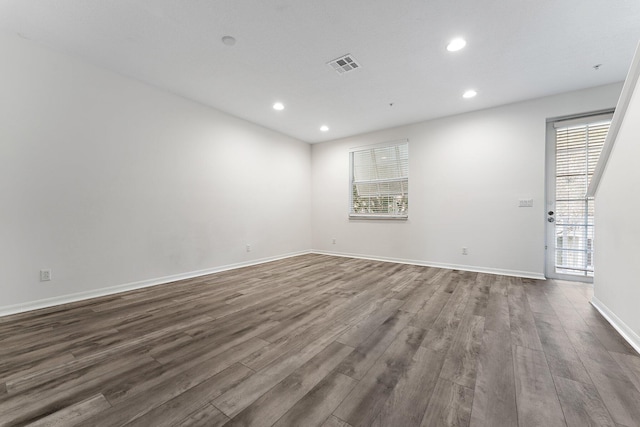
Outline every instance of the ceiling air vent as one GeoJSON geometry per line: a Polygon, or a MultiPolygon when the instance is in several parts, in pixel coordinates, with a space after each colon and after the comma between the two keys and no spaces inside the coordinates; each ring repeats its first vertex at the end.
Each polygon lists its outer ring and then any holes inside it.
{"type": "Polygon", "coordinates": [[[343,56],[333,60],[328,63],[338,74],[343,74],[354,70],[360,68],[360,64],[358,64],[354,58],[349,54],[343,56]]]}

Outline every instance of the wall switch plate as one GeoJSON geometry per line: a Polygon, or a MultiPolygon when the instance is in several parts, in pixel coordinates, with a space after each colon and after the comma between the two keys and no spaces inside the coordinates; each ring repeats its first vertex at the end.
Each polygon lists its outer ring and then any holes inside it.
{"type": "Polygon", "coordinates": [[[50,281],[51,279],[51,269],[41,269],[40,272],[40,281],[50,281]]]}
{"type": "Polygon", "coordinates": [[[462,249],[462,255],[468,255],[468,248],[464,247],[462,249]]]}
{"type": "Polygon", "coordinates": [[[519,202],[519,207],[533,207],[533,199],[520,199],[519,202]]]}
{"type": "Polygon", "coordinates": [[[251,252],[251,246],[252,245],[248,244],[246,246],[246,252],[251,252]]]}
{"type": "Polygon", "coordinates": [[[336,238],[333,238],[332,240],[332,244],[336,244],[336,238]]]}

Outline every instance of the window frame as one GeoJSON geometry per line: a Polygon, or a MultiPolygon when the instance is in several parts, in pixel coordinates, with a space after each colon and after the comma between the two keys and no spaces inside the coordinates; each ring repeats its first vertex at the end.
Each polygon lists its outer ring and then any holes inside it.
{"type": "MultiPolygon", "coordinates": [[[[408,188],[409,178],[409,139],[404,139],[396,140],[380,143],[363,146],[354,147],[349,150],[349,193],[348,218],[351,220],[408,220],[408,203],[409,192],[408,188]],[[392,178],[383,180],[386,182],[398,181],[399,182],[406,182],[407,188],[406,194],[407,200],[407,210],[405,214],[383,213],[356,213],[353,211],[354,195],[354,183],[356,185],[354,169],[354,157],[357,152],[373,150],[383,148],[397,147],[402,145],[407,145],[407,172],[406,177],[392,178]]],[[[381,182],[377,180],[369,180],[365,181],[360,181],[357,183],[376,182],[381,182]]]]}

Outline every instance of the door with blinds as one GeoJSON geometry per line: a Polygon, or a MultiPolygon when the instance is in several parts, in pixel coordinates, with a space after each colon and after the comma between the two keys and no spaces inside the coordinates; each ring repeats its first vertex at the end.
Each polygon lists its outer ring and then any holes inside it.
{"type": "Polygon", "coordinates": [[[610,125],[612,113],[608,113],[574,119],[551,122],[548,129],[547,170],[547,196],[546,217],[547,223],[546,256],[546,277],[569,280],[592,281],[594,273],[594,260],[593,256],[596,232],[594,221],[594,201],[586,196],[586,192],[600,155],[610,125]]]}

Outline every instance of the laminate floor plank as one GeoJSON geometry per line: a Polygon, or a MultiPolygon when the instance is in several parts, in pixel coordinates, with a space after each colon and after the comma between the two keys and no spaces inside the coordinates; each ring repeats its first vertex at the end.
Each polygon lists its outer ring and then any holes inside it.
{"type": "MultiPolygon", "coordinates": [[[[453,280],[453,272],[448,270],[447,274],[443,274],[442,280],[434,281],[424,281],[417,287],[413,291],[406,299],[406,301],[401,308],[403,310],[414,314],[419,312],[428,302],[436,292],[439,289],[453,280]]],[[[427,308],[424,312],[431,313],[433,309],[427,308]]],[[[445,296],[448,298],[451,294],[442,295],[442,292],[440,298],[445,296]]]]}
{"type": "MultiPolygon", "coordinates": [[[[187,344],[182,343],[176,346],[172,346],[169,350],[164,350],[160,352],[153,352],[149,353],[162,364],[174,364],[178,361],[191,359],[200,355],[208,355],[214,353],[221,353],[234,347],[239,344],[250,340],[278,325],[278,322],[267,322],[249,327],[242,325],[234,326],[217,334],[208,335],[206,338],[195,339],[187,344]]],[[[268,345],[267,341],[260,340],[266,345],[268,345]]]]}
{"type": "Polygon", "coordinates": [[[299,289],[291,289],[284,295],[273,294],[267,298],[256,297],[248,301],[243,301],[243,304],[236,303],[238,304],[227,303],[222,307],[209,313],[210,316],[215,319],[219,319],[234,315],[238,315],[243,312],[255,310],[264,310],[264,305],[271,302],[273,307],[281,305],[286,298],[300,293],[299,289]]]}
{"type": "MultiPolygon", "coordinates": [[[[254,372],[238,363],[229,367],[223,371],[184,391],[167,401],[155,407],[126,425],[145,427],[149,426],[160,427],[171,427],[179,424],[186,416],[190,416],[200,409],[210,404],[211,401],[249,376],[254,372]]],[[[218,422],[228,422],[228,418],[216,409],[217,412],[213,414],[211,424],[218,422]]],[[[175,382],[173,388],[184,389],[175,382]]],[[[97,420],[97,424],[101,424],[103,420],[97,420]]],[[[208,417],[212,411],[207,411],[208,417]]],[[[155,393],[154,389],[149,391],[155,393]]]]}
{"type": "MultiPolygon", "coordinates": [[[[7,316],[0,318],[0,335],[2,339],[11,336],[16,332],[36,332],[54,326],[58,326],[70,323],[72,324],[79,323],[82,318],[89,316],[94,312],[89,308],[101,299],[95,299],[90,301],[82,301],[74,303],[61,305],[7,316]]],[[[117,296],[102,297],[108,299],[115,299],[120,298],[117,296]]]]}
{"type": "Polygon", "coordinates": [[[633,355],[621,354],[613,352],[610,352],[611,355],[616,361],[631,381],[635,386],[638,391],[640,391],[640,355],[633,355]]]}
{"type": "Polygon", "coordinates": [[[284,379],[319,353],[327,346],[341,333],[347,328],[341,324],[337,324],[327,330],[324,335],[319,337],[305,347],[285,354],[279,359],[263,369],[257,372],[241,383],[213,401],[214,406],[221,410],[226,415],[232,418],[243,410],[278,383],[284,379]]]}
{"type": "Polygon", "coordinates": [[[129,360],[122,360],[111,365],[97,365],[92,367],[92,371],[100,371],[101,375],[82,374],[71,377],[62,377],[45,384],[46,388],[31,388],[20,393],[9,394],[6,400],[0,401],[0,425],[25,425],[36,421],[68,406],[72,406],[100,392],[111,385],[129,381],[135,381],[153,374],[159,368],[154,362],[139,358],[129,360]]]}
{"type": "MultiPolygon", "coordinates": [[[[490,290],[492,283],[495,279],[495,276],[484,273],[477,273],[474,280],[471,276],[458,279],[462,283],[467,283],[472,284],[469,304],[469,308],[473,315],[485,317],[486,315],[490,290]]],[[[464,272],[468,274],[471,272],[464,272]]]]}
{"type": "Polygon", "coordinates": [[[129,295],[129,298],[123,297],[123,298],[98,305],[92,307],[92,311],[98,313],[110,311],[115,311],[122,312],[123,310],[144,311],[148,311],[156,308],[160,308],[168,306],[174,303],[172,293],[165,293],[157,295],[151,300],[145,298],[146,294],[134,295],[129,295]]]}
{"type": "Polygon", "coordinates": [[[574,309],[579,313],[585,323],[589,326],[597,326],[612,327],[609,323],[604,317],[593,305],[594,304],[589,303],[588,305],[574,305],[574,309]]]}
{"type": "Polygon", "coordinates": [[[311,326],[306,328],[301,328],[286,339],[281,339],[269,344],[243,359],[242,363],[254,370],[259,371],[282,357],[283,354],[288,354],[299,351],[315,342],[323,337],[331,336],[335,333],[342,334],[349,326],[327,319],[323,322],[315,323],[311,326]]]}
{"type": "Polygon", "coordinates": [[[146,346],[147,351],[150,355],[157,354],[161,354],[168,350],[190,345],[194,342],[194,338],[185,333],[181,331],[175,334],[169,334],[164,338],[146,346]]]}
{"type": "Polygon", "coordinates": [[[516,401],[515,380],[510,335],[510,331],[497,331],[485,330],[479,357],[471,416],[470,426],[475,427],[518,426],[518,421],[516,401]]]}
{"type": "Polygon", "coordinates": [[[458,286],[428,331],[423,341],[422,346],[434,349],[438,351],[447,351],[453,341],[465,311],[470,294],[470,290],[468,286],[458,286]]]}
{"type": "Polygon", "coordinates": [[[127,339],[119,339],[109,340],[109,345],[103,343],[97,346],[93,346],[93,341],[87,343],[79,347],[77,356],[75,350],[70,350],[74,356],[89,357],[101,357],[113,354],[121,353],[129,350],[148,345],[158,340],[162,340],[164,336],[187,329],[195,324],[209,322],[211,319],[207,317],[199,317],[187,323],[174,325],[160,329],[151,331],[138,336],[130,337],[127,339]]]}
{"type": "Polygon", "coordinates": [[[323,423],[321,427],[354,427],[352,426],[346,422],[334,416],[331,416],[323,423]]]}
{"type": "Polygon", "coordinates": [[[375,364],[336,410],[333,414],[355,427],[362,426],[369,426],[375,420],[383,406],[400,379],[406,372],[425,335],[424,330],[412,327],[406,327],[399,335],[375,364]]]}
{"type": "Polygon", "coordinates": [[[178,424],[178,427],[219,427],[227,423],[230,420],[225,415],[211,404],[207,404],[207,405],[197,410],[188,417],[178,424]]]}
{"type": "MultiPolygon", "coordinates": [[[[411,326],[423,329],[430,329],[442,311],[444,307],[450,299],[453,292],[445,285],[441,286],[434,291],[435,285],[430,285],[432,289],[429,291],[428,300],[416,303],[415,306],[421,306],[419,310],[415,311],[415,315],[412,321],[411,326]]],[[[412,309],[406,310],[406,306],[403,306],[403,310],[413,313],[412,309]]],[[[420,297],[425,297],[428,295],[424,294],[420,297]]],[[[457,286],[457,282],[448,282],[451,283],[456,283],[457,286]]],[[[413,301],[419,301],[417,298],[413,301]]]]}
{"type": "Polygon", "coordinates": [[[568,427],[582,427],[586,426],[601,427],[616,427],[598,392],[593,384],[587,384],[560,377],[554,377],[554,381],[562,407],[566,422],[568,427]]]}
{"type": "Polygon", "coordinates": [[[577,352],[568,337],[564,329],[559,323],[549,323],[536,320],[536,325],[541,342],[550,370],[553,375],[588,383],[591,381],[589,376],[577,352]]]}
{"type": "Polygon", "coordinates": [[[373,426],[420,426],[421,422],[437,383],[442,367],[445,362],[445,351],[437,351],[424,347],[419,347],[406,370],[399,380],[374,421],[373,426]]]}
{"type": "MultiPolygon", "coordinates": [[[[0,355],[7,355],[16,349],[15,344],[19,350],[23,350],[27,348],[31,348],[38,345],[48,344],[62,338],[73,338],[75,334],[87,332],[87,325],[77,321],[70,321],[68,322],[52,322],[52,324],[43,325],[31,328],[27,327],[19,334],[11,334],[10,331],[0,334],[0,355]]],[[[93,332],[98,332],[104,329],[114,329],[112,325],[105,322],[107,321],[97,321],[91,323],[91,328],[93,332]]],[[[131,316],[140,316],[141,313],[137,312],[131,316]]]]}
{"type": "Polygon", "coordinates": [[[608,351],[630,355],[637,356],[638,354],[629,343],[622,338],[614,329],[611,325],[602,326],[600,325],[589,325],[591,331],[601,343],[603,347],[607,349],[608,351]]]}
{"type": "Polygon", "coordinates": [[[591,299],[592,293],[592,285],[578,282],[574,282],[566,281],[554,280],[559,285],[559,289],[565,296],[574,306],[583,306],[588,305],[591,299]]]}
{"type": "Polygon", "coordinates": [[[509,278],[505,276],[497,276],[494,280],[489,290],[489,295],[487,301],[487,305],[485,317],[485,329],[489,330],[500,331],[510,331],[510,319],[508,297],[509,278]]]}
{"type": "MultiPolygon", "coordinates": [[[[47,331],[41,336],[37,336],[32,340],[30,336],[24,341],[18,339],[14,340],[6,340],[0,348],[0,355],[2,358],[2,366],[7,366],[12,359],[18,358],[22,358],[28,353],[35,357],[40,353],[45,353],[53,346],[64,344],[68,346],[77,342],[85,340],[89,334],[93,337],[100,337],[120,333],[115,328],[101,328],[91,331],[81,329],[78,325],[73,325],[73,328],[63,327],[62,330],[51,331],[47,331]],[[78,331],[82,331],[81,335],[78,331]]],[[[59,348],[64,350],[64,346],[59,348]]]]}
{"type": "Polygon", "coordinates": [[[288,411],[273,426],[278,427],[300,426],[311,427],[321,426],[347,395],[356,385],[357,381],[350,377],[340,373],[335,372],[327,376],[288,411]]]}
{"type": "Polygon", "coordinates": [[[352,352],[353,348],[334,341],[319,353],[238,414],[230,421],[229,426],[242,426],[246,425],[267,427],[272,425],[286,413],[301,399],[309,392],[341,362],[348,354],[352,352]]]}
{"type": "Polygon", "coordinates": [[[467,307],[468,312],[462,319],[452,343],[447,353],[447,357],[441,371],[440,376],[458,384],[469,388],[474,386],[476,382],[476,373],[484,329],[484,317],[474,315],[472,310],[468,310],[471,306],[467,307]]]}
{"type": "MultiPolygon", "coordinates": [[[[399,300],[406,301],[408,297],[414,293],[417,288],[424,286],[425,280],[421,278],[416,278],[401,289],[393,294],[393,298],[399,300]]],[[[436,269],[432,269],[434,270],[434,275],[436,269]]]]}
{"type": "Polygon", "coordinates": [[[6,355],[2,356],[2,362],[0,362],[0,376],[10,376],[9,373],[13,374],[18,371],[29,370],[35,366],[40,365],[49,365],[47,361],[53,359],[49,356],[53,354],[58,357],[67,353],[75,358],[72,352],[76,345],[82,345],[86,339],[89,343],[96,339],[106,336],[118,337],[118,331],[113,330],[111,331],[104,331],[98,334],[91,333],[87,333],[85,337],[68,340],[61,338],[52,343],[48,343],[34,347],[26,347],[22,352],[18,349],[14,350],[11,355],[6,355]]]}
{"type": "Polygon", "coordinates": [[[394,278],[390,284],[391,288],[390,290],[394,295],[401,292],[408,287],[414,289],[417,281],[422,274],[423,267],[412,266],[414,271],[415,272],[407,271],[408,274],[398,275],[394,278]]]}
{"type": "Polygon", "coordinates": [[[133,368],[143,366],[147,368],[161,368],[160,364],[139,350],[135,350],[121,354],[117,357],[113,357],[97,360],[74,360],[40,372],[34,372],[19,378],[14,379],[7,385],[8,397],[0,402],[0,411],[4,410],[13,402],[25,401],[24,397],[35,400],[36,398],[41,400],[50,395],[59,395],[77,386],[85,385],[106,375],[113,374],[133,368]]]}
{"type": "Polygon", "coordinates": [[[389,299],[384,301],[383,305],[380,309],[375,311],[371,315],[354,325],[338,337],[337,341],[344,344],[352,347],[356,347],[368,337],[384,322],[396,312],[399,307],[404,303],[400,300],[393,299],[389,299]]]}
{"type": "Polygon", "coordinates": [[[54,365],[48,366],[41,370],[36,370],[20,375],[13,376],[8,378],[6,383],[8,391],[14,394],[29,390],[41,384],[40,390],[57,387],[61,384],[60,380],[65,378],[66,384],[70,384],[68,379],[74,379],[79,376],[88,379],[98,377],[107,373],[115,366],[123,365],[128,363],[135,364],[140,360],[140,363],[150,363],[154,365],[159,366],[157,362],[142,351],[138,349],[134,349],[117,355],[112,354],[90,357],[79,359],[74,359],[54,365]]]}
{"type": "Polygon", "coordinates": [[[539,282],[535,282],[537,283],[523,285],[529,306],[531,310],[535,313],[543,313],[548,314],[555,315],[555,312],[553,308],[550,304],[546,294],[544,290],[544,286],[539,282]]]}
{"type": "Polygon", "coordinates": [[[368,371],[382,355],[396,338],[400,332],[406,328],[414,314],[399,310],[396,314],[388,319],[371,335],[350,354],[335,370],[358,380],[362,379],[368,371]]]}
{"type": "Polygon", "coordinates": [[[437,383],[432,395],[420,426],[423,427],[467,427],[470,423],[473,395],[473,390],[447,380],[440,378],[437,383]]]}
{"type": "Polygon", "coordinates": [[[554,310],[563,327],[567,330],[576,330],[589,332],[590,328],[575,308],[573,304],[566,297],[562,291],[558,289],[558,285],[544,287],[550,304],[554,310]]]}
{"type": "MultiPolygon", "coordinates": [[[[115,324],[113,327],[123,334],[136,336],[142,332],[171,326],[181,324],[188,324],[196,319],[203,319],[203,323],[214,320],[211,313],[215,307],[221,307],[225,305],[216,303],[206,304],[203,300],[196,303],[174,303],[170,304],[172,315],[169,319],[165,314],[166,308],[156,310],[156,309],[145,311],[146,316],[136,319],[128,320],[119,324],[115,324]]],[[[193,327],[198,324],[196,322],[193,327]]]]}
{"type": "Polygon", "coordinates": [[[603,347],[599,340],[590,332],[578,330],[565,330],[570,343],[572,344],[587,370],[591,360],[599,363],[597,364],[616,365],[610,354],[605,347],[603,347]]]}
{"type": "Polygon", "coordinates": [[[566,426],[563,414],[552,377],[543,352],[515,345],[513,349],[514,357],[514,370],[516,386],[516,401],[518,413],[518,427],[534,427],[538,426],[553,427],[562,427],[566,426]]]}
{"type": "Polygon", "coordinates": [[[614,358],[611,354],[592,333],[578,330],[567,331],[570,340],[576,349],[581,360],[599,393],[601,398],[615,422],[629,427],[640,426],[640,392],[636,387],[633,380],[614,358]]]}
{"type": "Polygon", "coordinates": [[[610,414],[615,422],[630,427],[640,427],[640,391],[638,391],[630,380],[626,378],[620,379],[597,372],[590,372],[593,382],[610,414]]]}
{"type": "Polygon", "coordinates": [[[94,415],[103,411],[111,407],[107,400],[100,393],[76,404],[64,408],[50,415],[40,419],[30,424],[31,427],[73,426],[80,424],[90,418],[94,415]]]}
{"type": "MultiPolygon", "coordinates": [[[[249,369],[239,364],[235,364],[226,369],[219,367],[213,362],[205,363],[168,379],[148,389],[146,393],[139,394],[122,401],[92,418],[87,420],[87,424],[103,427],[112,426],[121,426],[133,422],[158,407],[208,380],[217,375],[216,381],[221,389],[228,384],[234,384],[253,373],[249,369]]],[[[197,407],[181,415],[179,421],[194,411],[197,407]]]]}
{"type": "Polygon", "coordinates": [[[65,352],[55,353],[53,357],[46,357],[42,359],[37,359],[30,363],[12,369],[10,374],[0,375],[0,381],[10,384],[20,380],[57,367],[60,365],[77,360],[72,354],[65,352]]]}
{"type": "Polygon", "coordinates": [[[280,341],[285,338],[294,334],[298,330],[303,329],[314,321],[327,313],[335,312],[339,307],[347,302],[347,298],[328,296],[322,294],[319,296],[323,297],[324,301],[310,306],[302,306],[299,313],[294,313],[286,319],[282,319],[279,325],[264,333],[260,334],[260,338],[272,343],[280,341]]]}
{"type": "Polygon", "coordinates": [[[280,301],[273,300],[261,304],[248,307],[242,310],[231,313],[223,316],[219,316],[219,312],[215,313],[211,313],[212,321],[193,325],[192,327],[181,329],[184,333],[197,339],[207,340],[220,334],[219,329],[227,331],[240,327],[249,328],[259,324],[269,322],[273,324],[278,324],[279,322],[272,319],[273,315],[283,310],[285,306],[282,305],[280,301]],[[217,328],[211,328],[212,324],[216,324],[217,328]]]}
{"type": "Polygon", "coordinates": [[[197,370],[201,367],[211,366],[207,374],[212,375],[216,374],[239,362],[246,355],[267,344],[265,341],[255,338],[251,338],[221,352],[218,348],[206,353],[200,353],[191,357],[173,361],[169,364],[163,366],[153,375],[136,382],[130,382],[116,385],[104,389],[104,394],[113,405],[128,401],[138,395],[144,395],[154,388],[169,384],[182,375],[188,380],[195,375],[190,375],[188,371],[197,370]]]}
{"type": "Polygon", "coordinates": [[[515,345],[517,345],[535,350],[542,350],[542,348],[535,324],[533,313],[530,308],[524,288],[515,284],[511,283],[508,289],[509,294],[508,296],[512,342],[515,345]]]}
{"type": "Polygon", "coordinates": [[[589,302],[593,294],[593,285],[555,280],[538,280],[326,255],[309,254],[0,318],[0,426],[44,425],[147,426],[209,426],[234,425],[355,427],[360,426],[465,426],[594,425],[632,427],[640,421],[640,357],[589,302]]]}

